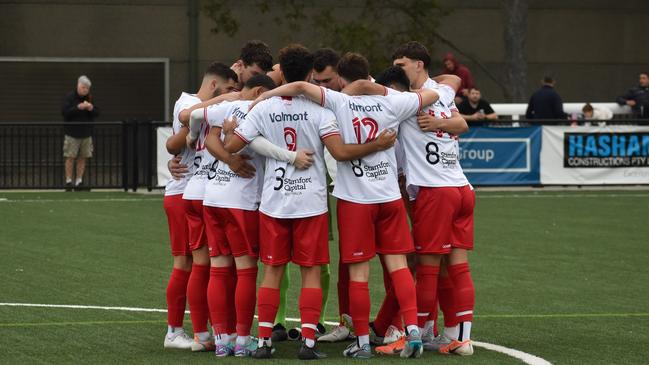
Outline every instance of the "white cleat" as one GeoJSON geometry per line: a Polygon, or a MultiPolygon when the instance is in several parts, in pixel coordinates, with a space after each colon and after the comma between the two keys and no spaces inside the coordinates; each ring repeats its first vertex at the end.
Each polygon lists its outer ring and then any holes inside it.
{"type": "Polygon", "coordinates": [[[351,317],[345,314],[342,315],[343,323],[332,328],[332,330],[328,333],[319,337],[317,340],[319,342],[339,342],[349,340],[354,338],[350,330],[353,325],[351,317]]]}
{"type": "Polygon", "coordinates": [[[192,338],[187,335],[184,331],[179,331],[169,335],[170,334],[165,335],[164,344],[164,348],[169,349],[191,349],[194,342],[192,338]]]}
{"type": "Polygon", "coordinates": [[[464,356],[468,356],[473,355],[474,352],[471,341],[469,340],[464,341],[452,340],[450,344],[444,346],[439,349],[439,352],[443,354],[454,354],[464,356]]]}
{"type": "Polygon", "coordinates": [[[449,345],[452,341],[454,340],[446,336],[444,333],[432,339],[430,337],[422,338],[424,350],[438,352],[441,348],[449,345]]]}
{"type": "Polygon", "coordinates": [[[400,338],[405,336],[405,332],[400,330],[396,327],[392,325],[390,325],[386,331],[385,335],[383,339],[383,344],[387,345],[395,342],[399,340],[400,338]]]}

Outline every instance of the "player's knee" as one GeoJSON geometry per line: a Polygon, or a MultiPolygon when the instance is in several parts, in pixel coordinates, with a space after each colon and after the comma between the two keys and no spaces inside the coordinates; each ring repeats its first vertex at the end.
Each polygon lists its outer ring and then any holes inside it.
{"type": "Polygon", "coordinates": [[[262,287],[275,288],[279,288],[283,277],[284,276],[284,272],[286,265],[276,265],[278,266],[264,265],[264,276],[262,282],[262,287]]]}
{"type": "Polygon", "coordinates": [[[460,264],[468,262],[468,251],[464,249],[457,248],[453,248],[451,252],[448,256],[448,265],[453,265],[460,264]]]}
{"type": "Polygon", "coordinates": [[[419,264],[433,266],[440,266],[441,262],[442,256],[440,255],[422,254],[424,255],[418,255],[418,260],[419,264]]]}
{"type": "Polygon", "coordinates": [[[301,267],[302,283],[302,288],[321,288],[321,270],[320,266],[305,267],[303,266],[301,267]]]}
{"type": "Polygon", "coordinates": [[[209,258],[210,264],[210,266],[215,267],[229,267],[233,265],[233,261],[231,256],[227,255],[229,256],[219,256],[211,257],[209,258]]]}
{"type": "Polygon", "coordinates": [[[192,263],[193,262],[191,256],[174,256],[173,268],[178,269],[185,271],[191,271],[192,263]]]}
{"type": "Polygon", "coordinates": [[[193,263],[197,265],[210,265],[210,260],[209,253],[208,249],[206,245],[203,246],[193,251],[192,252],[193,263]]]}
{"type": "Polygon", "coordinates": [[[234,258],[234,260],[236,264],[237,269],[246,269],[257,266],[257,259],[254,257],[246,255],[243,256],[234,258]]]}
{"type": "Polygon", "coordinates": [[[367,282],[369,279],[369,260],[364,262],[351,264],[349,266],[350,277],[350,281],[361,282],[367,282]]]}
{"type": "Polygon", "coordinates": [[[384,255],[383,257],[387,270],[391,273],[395,271],[400,269],[407,268],[407,260],[405,255],[384,255]]]}

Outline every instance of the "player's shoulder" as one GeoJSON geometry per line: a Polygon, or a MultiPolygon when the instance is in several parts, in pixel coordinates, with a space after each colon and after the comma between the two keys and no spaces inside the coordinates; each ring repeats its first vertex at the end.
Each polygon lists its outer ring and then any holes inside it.
{"type": "Polygon", "coordinates": [[[200,103],[201,101],[196,94],[192,94],[185,92],[181,92],[181,94],[177,100],[176,105],[181,104],[194,103],[192,104],[200,103]]]}

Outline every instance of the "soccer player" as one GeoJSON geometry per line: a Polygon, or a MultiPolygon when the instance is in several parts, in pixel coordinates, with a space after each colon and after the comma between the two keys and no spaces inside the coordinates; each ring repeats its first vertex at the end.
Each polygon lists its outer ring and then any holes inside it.
{"type": "MultiPolygon", "coordinates": [[[[402,357],[421,356],[422,346],[420,333],[417,323],[417,312],[414,280],[407,266],[406,255],[414,250],[397,180],[396,160],[393,148],[350,161],[342,161],[332,154],[339,161],[334,194],[338,199],[337,206],[341,257],[344,263],[349,264],[350,278],[349,290],[350,310],[357,339],[343,353],[346,357],[365,358],[371,357],[369,338],[369,321],[370,303],[368,283],[369,273],[369,261],[377,252],[382,255],[392,280],[400,284],[394,286],[408,333],[407,345],[401,353],[402,357]]],[[[360,144],[371,142],[379,132],[390,129],[397,129],[400,121],[416,114],[422,106],[431,104],[438,99],[438,93],[432,90],[424,90],[419,93],[404,93],[387,96],[364,96],[354,97],[305,82],[298,82],[282,86],[264,94],[258,100],[277,95],[303,95],[333,111],[336,115],[344,142],[360,144]]],[[[361,55],[349,53],[341,58],[337,68],[342,88],[353,81],[363,80],[370,85],[367,60],[361,55]]]]}
{"type": "Polygon", "coordinates": [[[223,120],[233,117],[246,115],[249,103],[261,92],[276,87],[269,76],[257,75],[249,78],[240,94],[241,101],[226,102],[206,108],[193,111],[190,120],[190,144],[198,135],[198,129],[194,126],[206,123],[212,127],[205,143],[207,150],[217,158],[209,170],[204,200],[204,216],[210,254],[211,270],[208,292],[208,301],[214,328],[217,356],[248,356],[252,350],[256,348],[256,343],[250,339],[250,329],[253,319],[255,304],[255,290],[257,271],[258,237],[258,218],[257,211],[263,178],[263,158],[254,152],[256,150],[303,168],[308,168],[313,160],[305,151],[295,152],[279,148],[261,137],[256,139],[244,156],[240,154],[234,155],[225,151],[221,141],[223,120]],[[251,161],[256,173],[250,178],[243,178],[235,173],[228,164],[241,158],[251,161]],[[236,273],[232,274],[233,260],[236,273]],[[236,319],[236,334],[233,328],[236,319]],[[259,144],[265,142],[261,149],[259,144]]]}
{"type": "MultiPolygon", "coordinates": [[[[473,351],[470,338],[475,300],[474,288],[469,268],[467,251],[473,249],[473,213],[475,202],[474,191],[462,171],[459,160],[458,134],[465,132],[468,127],[455,108],[451,98],[441,99],[441,103],[424,111],[424,115],[404,123],[400,135],[408,159],[407,184],[417,187],[418,191],[413,207],[413,233],[418,260],[417,273],[417,293],[420,318],[420,326],[424,327],[426,348],[436,349],[445,354],[471,355],[473,351]],[[445,320],[444,334],[432,342],[433,320],[427,320],[428,313],[433,313],[437,302],[438,284],[447,290],[439,297],[445,320]],[[439,277],[442,257],[446,257],[448,277],[439,277]]],[[[430,58],[427,48],[417,42],[409,42],[396,49],[393,55],[393,64],[402,67],[411,81],[411,89],[436,89],[440,86],[427,75],[430,58]]]]}
{"type": "Polygon", "coordinates": [[[263,75],[272,70],[273,66],[273,59],[270,49],[266,43],[258,40],[250,40],[241,49],[239,58],[231,67],[238,77],[238,85],[237,89],[241,90],[246,82],[252,77],[256,75],[263,75]]]}
{"type": "Polygon", "coordinates": [[[336,68],[341,56],[334,50],[330,48],[322,48],[314,52],[314,63],[313,72],[311,76],[311,79],[314,84],[336,91],[340,91],[341,89],[339,78],[336,68]]]}
{"type": "MultiPolygon", "coordinates": [[[[197,295],[200,299],[201,294],[188,289],[190,278],[192,274],[193,263],[188,224],[186,217],[189,207],[183,196],[187,185],[196,168],[194,164],[195,156],[195,151],[184,147],[188,129],[179,121],[179,115],[191,106],[207,100],[222,92],[224,87],[233,86],[235,81],[223,73],[221,65],[214,63],[207,68],[200,87],[196,95],[183,92],[175,104],[173,114],[173,127],[174,135],[167,140],[166,147],[169,153],[181,157],[180,163],[190,167],[190,171],[183,178],[170,180],[166,186],[163,204],[168,220],[171,248],[174,259],[173,268],[166,292],[168,312],[168,330],[164,342],[164,348],[174,348],[191,349],[194,341],[186,335],[183,329],[183,319],[187,297],[190,297],[190,307],[197,295]]],[[[199,309],[190,311],[195,333],[202,333],[205,338],[207,316],[205,307],[203,311],[199,309]]],[[[197,273],[199,278],[202,272],[199,268],[197,273]]]]}
{"type": "MultiPolygon", "coordinates": [[[[279,301],[279,288],[286,264],[290,261],[301,266],[302,286],[299,302],[301,316],[303,341],[298,354],[299,359],[318,359],[326,356],[317,350],[315,344],[315,333],[322,303],[322,295],[320,279],[321,266],[329,262],[328,241],[327,197],[323,155],[323,142],[334,156],[341,159],[355,159],[392,145],[392,141],[385,147],[380,143],[385,136],[394,137],[385,132],[378,139],[367,144],[342,144],[334,114],[302,97],[275,97],[258,105],[248,113],[235,132],[238,138],[228,137],[225,144],[226,151],[236,152],[262,134],[273,143],[286,146],[290,151],[299,147],[314,150],[314,166],[301,172],[274,159],[266,159],[266,171],[260,208],[260,254],[264,267],[264,277],[258,293],[259,347],[252,355],[256,358],[270,358],[273,350],[271,336],[273,324],[279,301]]],[[[307,80],[313,65],[313,56],[304,46],[290,45],[280,51],[279,61],[282,78],[289,82],[307,80]]]]}
{"type": "MultiPolygon", "coordinates": [[[[214,158],[205,148],[205,139],[209,131],[209,125],[202,125],[198,138],[192,146],[195,150],[193,162],[195,169],[184,190],[183,198],[187,203],[186,216],[188,225],[189,241],[193,262],[187,290],[187,296],[194,332],[194,341],[191,347],[192,351],[214,351],[214,341],[208,330],[209,309],[207,299],[207,289],[210,276],[210,264],[203,215],[203,199],[207,180],[214,158]]],[[[237,78],[236,74],[227,65],[220,63],[215,63],[210,66],[209,72],[215,76],[216,87],[214,91],[214,96],[228,93],[235,90],[237,78]]]]}

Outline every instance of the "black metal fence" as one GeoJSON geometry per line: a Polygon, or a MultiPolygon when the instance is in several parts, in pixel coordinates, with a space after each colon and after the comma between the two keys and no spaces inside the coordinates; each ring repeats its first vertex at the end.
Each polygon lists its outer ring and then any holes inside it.
{"type": "MultiPolygon", "coordinates": [[[[87,160],[84,182],[89,188],[118,188],[126,190],[145,186],[151,189],[157,185],[155,166],[155,131],[157,127],[170,125],[165,122],[114,121],[116,122],[94,122],[93,141],[94,148],[93,157],[87,160]]],[[[63,130],[64,122],[21,122],[19,123],[0,123],[0,189],[61,189],[65,186],[63,147],[64,134],[63,130]]]]}
{"type": "MultiPolygon", "coordinates": [[[[138,187],[146,187],[150,190],[158,186],[156,166],[156,128],[164,126],[170,126],[169,122],[149,121],[115,121],[111,122],[95,122],[93,137],[94,150],[93,157],[87,161],[84,181],[89,188],[113,188],[136,191],[138,187]]],[[[18,123],[0,123],[0,189],[61,189],[65,188],[63,145],[64,135],[63,130],[64,122],[20,122],[18,123]]],[[[493,123],[484,123],[483,126],[506,127],[508,123],[517,122],[520,127],[533,124],[556,125],[571,125],[569,120],[529,120],[507,121],[500,120],[493,123]]],[[[606,121],[608,125],[648,125],[649,120],[637,120],[625,119],[606,121]]],[[[585,121],[577,121],[581,126],[585,121]]]]}

